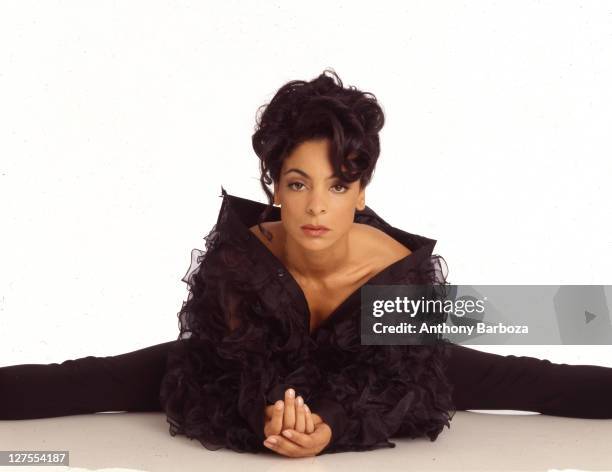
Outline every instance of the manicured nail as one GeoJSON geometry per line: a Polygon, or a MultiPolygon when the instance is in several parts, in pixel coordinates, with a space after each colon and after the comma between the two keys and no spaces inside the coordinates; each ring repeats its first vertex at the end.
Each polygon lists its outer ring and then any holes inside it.
{"type": "Polygon", "coordinates": [[[282,433],[285,437],[289,438],[293,437],[292,436],[291,432],[288,430],[286,430],[282,433]]]}
{"type": "Polygon", "coordinates": [[[267,441],[270,443],[275,444],[277,443],[277,439],[273,437],[269,437],[268,439],[267,437],[267,441]]]}
{"type": "Polygon", "coordinates": [[[300,395],[297,399],[298,406],[299,404],[300,406],[303,405],[303,399],[300,395]]]}
{"type": "Polygon", "coordinates": [[[280,400],[276,402],[276,408],[277,410],[281,410],[283,409],[283,405],[284,405],[283,401],[280,400]]]}
{"type": "Polygon", "coordinates": [[[304,407],[305,411],[308,412],[310,411],[308,406],[305,404],[304,407]]]}
{"type": "Polygon", "coordinates": [[[264,440],[264,445],[269,448],[271,448],[273,445],[266,440],[265,442],[264,440]]]}
{"type": "Polygon", "coordinates": [[[290,398],[294,398],[295,396],[295,391],[293,389],[289,389],[288,393],[290,398]]]}

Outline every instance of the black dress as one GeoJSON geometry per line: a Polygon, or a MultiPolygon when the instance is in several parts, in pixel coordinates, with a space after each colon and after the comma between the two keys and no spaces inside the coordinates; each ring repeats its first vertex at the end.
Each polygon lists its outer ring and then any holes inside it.
{"type": "MultiPolygon", "coordinates": [[[[390,437],[426,437],[434,441],[445,426],[449,427],[456,409],[511,409],[585,418],[612,418],[612,369],[600,366],[559,364],[527,356],[500,356],[453,344],[439,336],[428,345],[410,346],[360,345],[360,289],[348,296],[314,332],[310,332],[310,312],[304,293],[285,266],[248,228],[254,225],[266,205],[227,194],[222,187],[223,200],[216,224],[205,238],[205,251],[193,249],[191,264],[184,278],[190,292],[179,313],[179,336],[174,340],[115,356],[83,358],[50,364],[24,364],[0,368],[0,420],[27,419],[111,411],[165,411],[172,433],[198,439],[209,450],[225,447],[242,452],[264,452],[264,408],[283,398],[285,390],[291,386],[332,429],[332,440],[323,453],[395,447],[390,437]]],[[[355,214],[355,222],[372,225],[408,247],[412,252],[369,279],[364,285],[447,284],[445,259],[431,253],[437,241],[392,227],[368,207],[355,214]]],[[[276,207],[268,220],[280,220],[280,211],[276,207]]]]}

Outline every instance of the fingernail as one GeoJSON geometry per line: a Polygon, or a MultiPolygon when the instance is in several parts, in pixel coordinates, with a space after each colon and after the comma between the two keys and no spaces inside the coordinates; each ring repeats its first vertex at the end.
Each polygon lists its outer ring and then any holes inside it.
{"type": "Polygon", "coordinates": [[[267,441],[273,444],[276,444],[277,443],[277,439],[273,437],[269,437],[268,439],[267,437],[267,441]]]}
{"type": "Polygon", "coordinates": [[[303,399],[300,395],[297,400],[299,406],[300,404],[300,407],[303,403],[303,399]]]}
{"type": "Polygon", "coordinates": [[[304,407],[305,411],[309,412],[310,411],[308,406],[305,404],[304,407]]]}
{"type": "Polygon", "coordinates": [[[277,410],[281,410],[283,407],[283,401],[280,400],[276,402],[276,408],[277,410]]]}
{"type": "Polygon", "coordinates": [[[271,448],[272,446],[272,444],[268,441],[266,440],[264,443],[265,446],[271,448]]]}
{"type": "Polygon", "coordinates": [[[293,389],[289,389],[289,396],[290,398],[294,398],[295,396],[295,391],[293,389]]]}
{"type": "Polygon", "coordinates": [[[291,432],[287,430],[284,430],[282,434],[288,438],[291,438],[292,436],[291,432]]]}

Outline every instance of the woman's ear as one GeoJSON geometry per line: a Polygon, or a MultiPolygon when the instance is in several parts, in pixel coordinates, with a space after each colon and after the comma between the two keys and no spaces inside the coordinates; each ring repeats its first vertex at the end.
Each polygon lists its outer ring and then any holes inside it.
{"type": "Polygon", "coordinates": [[[365,188],[364,188],[360,190],[360,191],[357,198],[357,204],[356,208],[360,211],[363,211],[365,208],[365,188]]]}

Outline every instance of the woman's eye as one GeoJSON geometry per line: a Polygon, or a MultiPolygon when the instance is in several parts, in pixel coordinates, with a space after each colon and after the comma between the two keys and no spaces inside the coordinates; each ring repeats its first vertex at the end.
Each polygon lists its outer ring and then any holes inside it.
{"type": "Polygon", "coordinates": [[[341,191],[336,193],[343,193],[347,191],[348,189],[349,188],[344,185],[340,184],[336,184],[338,185],[334,185],[333,188],[338,188],[344,189],[341,191]]]}
{"type": "MultiPolygon", "coordinates": [[[[340,184],[336,184],[330,188],[336,189],[340,189],[337,191],[334,192],[336,193],[345,193],[348,189],[348,187],[344,185],[340,184]]],[[[299,190],[302,188],[300,187],[299,188],[293,187],[297,185],[303,187],[305,185],[300,182],[293,182],[288,184],[288,187],[295,190],[299,190]]]]}

